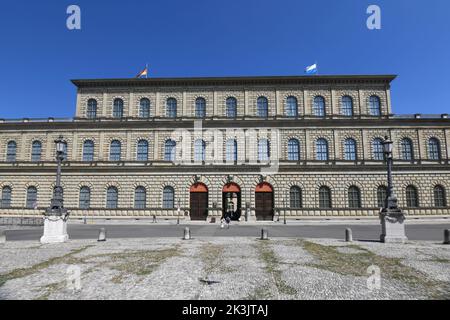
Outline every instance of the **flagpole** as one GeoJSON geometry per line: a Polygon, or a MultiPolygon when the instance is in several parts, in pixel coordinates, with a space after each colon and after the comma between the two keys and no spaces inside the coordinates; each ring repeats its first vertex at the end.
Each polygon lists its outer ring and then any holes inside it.
{"type": "Polygon", "coordinates": [[[146,80],[148,77],[148,63],[146,63],[146,80]]]}

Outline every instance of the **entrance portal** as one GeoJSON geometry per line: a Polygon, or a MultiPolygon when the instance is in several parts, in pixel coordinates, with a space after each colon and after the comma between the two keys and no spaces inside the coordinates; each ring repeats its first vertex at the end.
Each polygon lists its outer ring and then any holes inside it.
{"type": "Polygon", "coordinates": [[[240,219],[241,213],[241,192],[240,188],[237,184],[233,183],[228,183],[223,187],[222,196],[222,200],[223,216],[227,215],[227,212],[231,213],[231,219],[236,221],[240,219]]]}
{"type": "Polygon", "coordinates": [[[206,220],[208,215],[208,190],[206,186],[202,183],[197,183],[192,185],[190,189],[190,216],[191,220],[206,220]]]}
{"type": "Polygon", "coordinates": [[[273,203],[274,205],[273,189],[270,184],[264,182],[256,186],[255,193],[256,212],[255,213],[257,220],[268,220],[273,221],[274,212],[273,203]]]}

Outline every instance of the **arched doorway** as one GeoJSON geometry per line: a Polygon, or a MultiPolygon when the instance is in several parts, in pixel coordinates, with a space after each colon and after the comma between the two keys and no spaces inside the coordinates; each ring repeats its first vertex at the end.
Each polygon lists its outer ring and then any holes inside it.
{"type": "Polygon", "coordinates": [[[255,205],[256,203],[255,210],[256,208],[255,214],[257,220],[273,220],[274,212],[273,204],[274,204],[273,188],[269,183],[264,182],[256,186],[255,193],[255,205]]]}
{"type": "Polygon", "coordinates": [[[223,217],[229,210],[231,213],[231,219],[238,221],[241,215],[241,190],[239,186],[235,183],[228,183],[223,187],[222,194],[222,203],[223,217]]]}
{"type": "Polygon", "coordinates": [[[190,189],[190,216],[191,220],[206,220],[208,215],[208,188],[202,183],[197,183],[192,185],[190,189]]]}

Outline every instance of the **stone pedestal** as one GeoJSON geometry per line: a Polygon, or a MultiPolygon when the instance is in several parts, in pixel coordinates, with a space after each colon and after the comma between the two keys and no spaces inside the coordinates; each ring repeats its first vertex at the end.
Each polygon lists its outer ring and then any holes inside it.
{"type": "Polygon", "coordinates": [[[57,216],[46,215],[44,219],[45,219],[44,224],[44,233],[40,240],[41,244],[58,243],[62,243],[68,241],[69,238],[67,232],[67,215],[57,216]]]}
{"type": "Polygon", "coordinates": [[[380,213],[380,217],[382,229],[382,233],[380,237],[381,242],[386,243],[404,243],[408,240],[406,236],[405,229],[405,216],[403,212],[399,209],[382,209],[384,210],[380,213]]]}

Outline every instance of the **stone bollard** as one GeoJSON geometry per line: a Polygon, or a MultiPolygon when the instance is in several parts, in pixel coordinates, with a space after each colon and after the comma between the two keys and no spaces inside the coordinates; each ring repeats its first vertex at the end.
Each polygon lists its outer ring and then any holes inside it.
{"type": "Polygon", "coordinates": [[[351,242],[353,241],[352,236],[352,230],[349,228],[348,227],[345,231],[345,241],[347,242],[351,242]]]}
{"type": "Polygon", "coordinates": [[[445,231],[444,229],[444,240],[443,244],[450,244],[450,229],[446,229],[445,231]]]}
{"type": "Polygon", "coordinates": [[[183,240],[190,240],[190,231],[189,227],[185,227],[184,232],[183,240]]]}
{"type": "Polygon", "coordinates": [[[106,229],[104,228],[100,228],[99,232],[98,241],[106,241],[106,229]]]}
{"type": "Polygon", "coordinates": [[[268,237],[268,232],[267,228],[262,228],[261,233],[261,240],[266,240],[270,239],[268,237]]]}
{"type": "Polygon", "coordinates": [[[5,244],[6,242],[6,236],[5,231],[4,229],[0,229],[0,244],[5,244]]]}

